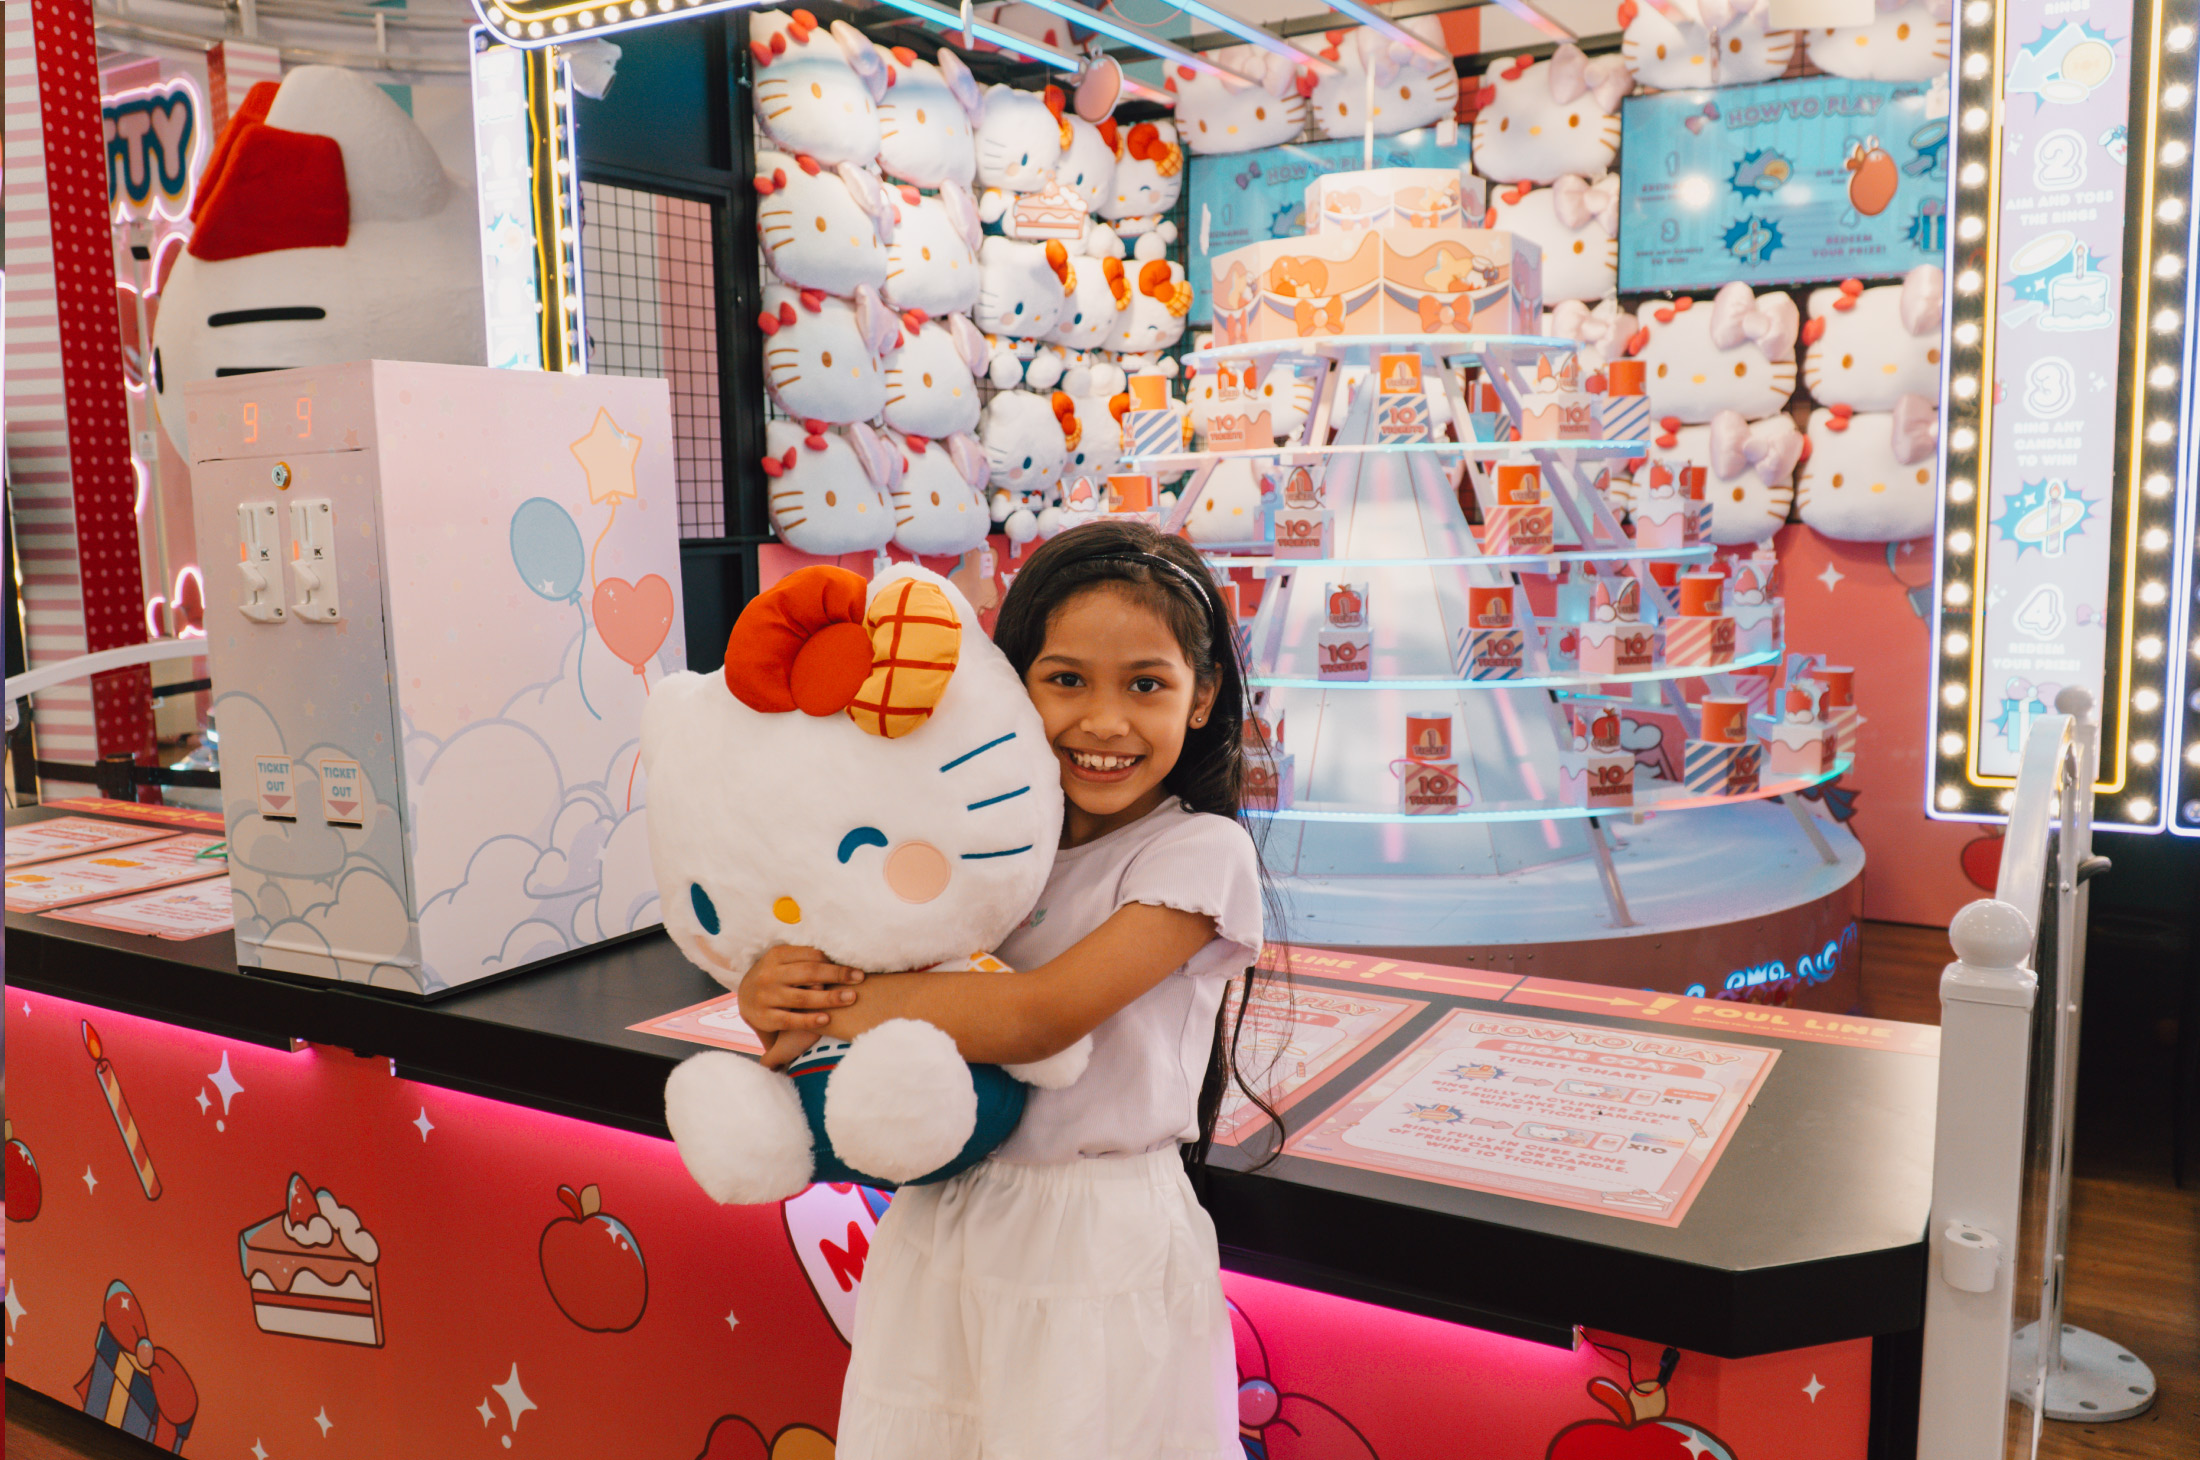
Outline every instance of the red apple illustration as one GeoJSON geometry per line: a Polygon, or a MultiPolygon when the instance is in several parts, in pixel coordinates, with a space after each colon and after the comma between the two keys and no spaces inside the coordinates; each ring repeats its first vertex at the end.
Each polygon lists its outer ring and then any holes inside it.
{"type": "Polygon", "coordinates": [[[540,1266],[548,1291],[561,1311],[578,1326],[593,1332],[624,1332],[636,1326],[646,1309],[648,1282],[644,1260],[634,1236],[623,1222],[601,1211],[600,1189],[592,1183],[576,1193],[570,1186],[557,1187],[557,1196],[570,1215],[553,1220],[542,1232],[539,1249],[540,1266]]]}
{"type": "Polygon", "coordinates": [[[1551,1441],[1545,1460],[1734,1460],[1733,1449],[1704,1430],[1684,1421],[1665,1418],[1665,1393],[1662,1383],[1641,1386],[1632,1391],[1602,1377],[1589,1381],[1588,1390],[1615,1418],[1580,1421],[1564,1429],[1551,1441]]]}
{"type": "Polygon", "coordinates": [[[35,1158],[26,1146],[13,1137],[12,1122],[5,1122],[4,1175],[0,1175],[0,1201],[4,1201],[8,1220],[26,1222],[35,1219],[42,1206],[42,1180],[35,1158]]]}

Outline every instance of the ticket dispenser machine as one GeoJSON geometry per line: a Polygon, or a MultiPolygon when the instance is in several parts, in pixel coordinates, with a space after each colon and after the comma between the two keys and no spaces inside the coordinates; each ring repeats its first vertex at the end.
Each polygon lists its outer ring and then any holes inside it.
{"type": "Polygon", "coordinates": [[[652,686],[685,666],[669,390],[662,381],[376,361],[217,378],[184,391],[240,964],[430,996],[660,923],[644,823],[649,789],[638,767],[640,715],[652,686]]]}

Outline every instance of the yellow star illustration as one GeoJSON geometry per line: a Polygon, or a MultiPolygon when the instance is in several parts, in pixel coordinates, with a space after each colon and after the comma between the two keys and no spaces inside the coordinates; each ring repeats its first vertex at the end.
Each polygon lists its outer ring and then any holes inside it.
{"type": "Polygon", "coordinates": [[[635,478],[635,465],[643,439],[620,428],[605,409],[599,407],[590,431],[569,446],[587,476],[589,498],[592,503],[601,504],[634,499],[638,494],[635,478]]]}

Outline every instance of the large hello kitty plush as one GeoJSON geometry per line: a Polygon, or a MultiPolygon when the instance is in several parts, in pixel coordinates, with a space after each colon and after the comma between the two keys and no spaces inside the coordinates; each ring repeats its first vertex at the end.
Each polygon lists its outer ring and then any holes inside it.
{"type": "Polygon", "coordinates": [[[1497,190],[1491,197],[1485,227],[1526,236],[1542,249],[1542,295],[1547,304],[1565,300],[1596,301],[1612,296],[1617,286],[1618,175],[1608,174],[1594,183],[1568,174],[1546,189],[1516,183],[1497,190]]]}
{"type": "Polygon", "coordinates": [[[1629,351],[1645,362],[1646,392],[1653,419],[1703,424],[1724,409],[1750,419],[1760,419],[1783,407],[1794,393],[1799,322],[1792,298],[1775,292],[1757,296],[1744,282],[1734,281],[1722,287],[1710,302],[1685,297],[1645,307],[1629,351]]]}
{"type": "Polygon", "coordinates": [[[824,556],[882,549],[893,537],[895,517],[886,502],[901,480],[900,454],[869,426],[859,422],[840,430],[811,430],[791,422],[773,420],[766,423],[766,454],[762,464],[768,480],[768,504],[774,526],[783,541],[800,552],[824,556]]]}
{"type": "Polygon", "coordinates": [[[1194,295],[1181,265],[1152,259],[1137,266],[1137,279],[1127,308],[1117,314],[1114,333],[1108,347],[1121,355],[1147,357],[1142,363],[1155,364],[1159,353],[1175,345],[1181,338],[1194,295]]]}
{"type": "Polygon", "coordinates": [[[877,105],[887,90],[887,56],[844,20],[822,29],[807,9],[789,12],[757,11],[749,17],[750,50],[755,63],[754,113],[769,142],[778,149],[832,167],[844,162],[868,167],[878,155],[880,137],[877,105]]]}
{"type": "Polygon", "coordinates": [[[1902,395],[1938,395],[1940,373],[1943,302],[1942,271],[1935,265],[1920,265],[1896,285],[1868,289],[1852,278],[1836,288],[1815,290],[1807,297],[1808,317],[1802,328],[1804,383],[1821,404],[1871,412],[1891,410],[1902,395]]]}
{"type": "Polygon", "coordinates": [[[873,289],[861,285],[850,300],[768,284],[758,322],[762,334],[767,389],[780,410],[799,420],[841,424],[875,419],[882,413],[886,391],[879,355],[891,345],[902,326],[873,289]]]}
{"type": "Polygon", "coordinates": [[[1751,423],[1737,413],[1723,410],[1707,425],[1682,428],[1669,446],[1661,440],[1660,453],[1680,456],[1707,469],[1706,497],[1711,507],[1711,542],[1724,545],[1767,541],[1787,521],[1795,497],[1794,474],[1808,447],[1789,416],[1783,412],[1751,423]]]}
{"type": "Polygon", "coordinates": [[[1814,410],[1808,423],[1809,455],[1797,480],[1797,508],[1802,521],[1825,536],[1850,541],[1899,542],[1931,535],[1938,498],[1937,474],[1938,410],[1934,399],[1921,395],[1904,395],[1889,412],[1851,413],[1844,408],[1814,410]]]}
{"type": "Polygon", "coordinates": [[[1748,84],[1774,79],[1787,71],[1800,40],[1799,32],[1767,30],[1769,0],[1665,0],[1665,9],[1647,0],[1623,0],[1616,13],[1623,30],[1622,56],[1640,86],[1653,90],[1693,89],[1748,84]]]}
{"type": "Polygon", "coordinates": [[[1102,199],[1095,212],[1110,224],[1120,238],[1129,240],[1133,256],[1142,261],[1164,258],[1168,245],[1176,242],[1178,229],[1168,216],[1177,205],[1184,178],[1184,155],[1175,126],[1168,122],[1140,122],[1120,130],[1112,193],[1102,199]]]}
{"type": "Polygon", "coordinates": [[[1877,0],[1875,20],[1866,26],[1819,28],[1806,31],[1809,61],[1829,74],[1849,79],[1887,81],[1929,81],[1948,72],[1952,7],[1948,0],[1921,0],[1920,4],[1898,0],[1877,0]]]}
{"type": "MultiPolygon", "coordinates": [[[[1040,191],[1053,181],[1062,151],[1071,141],[1061,116],[1061,92],[1048,87],[1053,96],[997,84],[987,88],[976,136],[976,181],[987,192],[1019,194],[1040,191]]],[[[996,208],[989,221],[999,217],[1000,201],[980,193],[981,207],[996,208]]]]}
{"type": "Polygon", "coordinates": [[[990,469],[981,444],[969,434],[955,434],[939,439],[901,435],[888,431],[885,438],[903,454],[901,484],[890,494],[895,518],[894,543],[912,554],[926,556],[959,555],[982,545],[991,527],[984,493],[990,469]]]}
{"type": "Polygon", "coordinates": [[[1055,329],[1075,288],[1068,250],[1061,242],[1026,243],[995,235],[984,238],[979,254],[980,291],[972,316],[982,332],[1020,339],[1043,340],[1055,329]]]}
{"type": "Polygon", "coordinates": [[[478,365],[486,363],[478,208],[471,185],[446,170],[428,140],[387,94],[355,71],[307,65],[255,86],[215,142],[192,214],[196,230],[165,283],[153,339],[152,387],[162,427],[185,461],[191,459],[181,387],[222,374],[377,358],[478,365]]]}
{"type": "Polygon", "coordinates": [[[943,183],[936,194],[925,194],[905,185],[894,197],[896,220],[887,255],[887,270],[882,292],[885,301],[897,311],[920,310],[929,315],[969,312],[975,305],[981,285],[977,252],[984,238],[974,203],[965,188],[951,181],[943,183]]]}
{"type": "Polygon", "coordinates": [[[1304,77],[1289,59],[1252,45],[1227,47],[1205,55],[1222,71],[1217,75],[1180,64],[1165,68],[1165,88],[1176,95],[1175,123],[1186,149],[1196,155],[1234,154],[1295,142],[1304,131],[1308,115],[1306,94],[1313,89],[1311,77],[1304,77]]]}
{"type": "Polygon", "coordinates": [[[894,210],[876,174],[847,162],[830,169],[772,150],[757,153],[757,225],[769,265],[777,278],[792,286],[851,298],[859,286],[881,289],[888,277],[888,246],[894,234],[894,210]]]}
{"type": "Polygon", "coordinates": [[[1632,89],[1633,79],[1621,57],[1606,56],[1590,61],[1578,47],[1566,42],[1546,62],[1531,62],[1523,55],[1484,75],[1473,133],[1473,159],[1476,170],[1493,181],[1549,184],[1566,175],[1597,179],[1612,169],[1620,139],[1619,103],[1632,89]]]}
{"type": "Polygon", "coordinates": [[[880,139],[877,164],[886,175],[924,189],[935,189],[949,182],[967,190],[975,175],[975,131],[983,113],[983,91],[957,53],[942,46],[937,53],[937,63],[925,61],[907,47],[894,47],[887,68],[887,88],[878,105],[880,139]]]}
{"type": "Polygon", "coordinates": [[[1447,148],[1455,144],[1459,80],[1437,16],[1427,15],[1401,21],[1399,26],[1425,42],[1428,52],[1363,27],[1328,33],[1321,54],[1334,68],[1316,78],[1308,107],[1315,126],[1327,138],[1358,138],[1369,132],[1382,137],[1424,127],[1436,127],[1436,143],[1447,148]]]}
{"type": "MultiPolygon", "coordinates": [[[[1062,817],[1058,766],[1022,684],[952,583],[915,565],[897,565],[871,583],[834,566],[801,569],[750,601],[731,632],[722,674],[674,674],[655,686],[643,718],[641,758],[657,784],[683,788],[650,817],[651,856],[672,939],[690,959],[731,988],[768,947],[799,942],[876,976],[919,967],[994,965],[986,954],[1030,912],[1051,867],[1062,817]]],[[[901,1018],[846,1042],[819,1040],[782,1075],[722,1050],[680,1064],[666,1084],[666,1120],[688,1171],[714,1200],[743,1204],[783,1200],[815,1180],[889,1184],[944,1180],[1003,1141],[1022,1113],[1026,1080],[1059,1088],[1081,1074],[1090,1040],[1034,1067],[969,1067],[937,1026],[901,1018]]]]}
{"type": "Polygon", "coordinates": [[[988,364],[990,350],[982,333],[963,315],[923,321],[912,315],[905,316],[900,334],[881,359],[886,392],[881,416],[885,424],[903,433],[926,437],[942,437],[976,430],[981,406],[977,382],[988,364]]]}

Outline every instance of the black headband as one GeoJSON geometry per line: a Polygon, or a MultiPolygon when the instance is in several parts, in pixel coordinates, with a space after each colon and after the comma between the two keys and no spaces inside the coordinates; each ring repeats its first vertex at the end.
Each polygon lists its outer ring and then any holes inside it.
{"type": "Polygon", "coordinates": [[[1191,586],[1211,618],[1216,617],[1221,601],[1211,582],[1203,585],[1200,578],[1178,563],[1162,555],[1141,550],[1127,549],[1097,555],[1083,560],[1088,563],[1125,562],[1166,569],[1191,586]]]}

